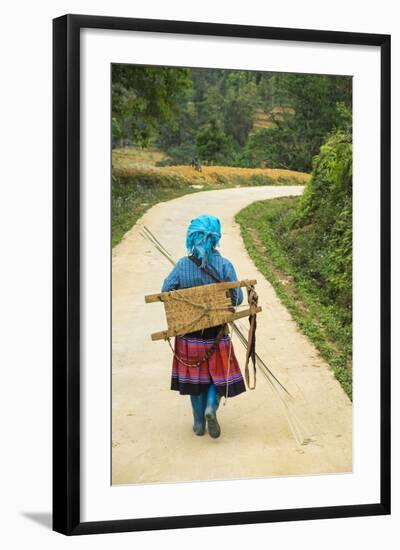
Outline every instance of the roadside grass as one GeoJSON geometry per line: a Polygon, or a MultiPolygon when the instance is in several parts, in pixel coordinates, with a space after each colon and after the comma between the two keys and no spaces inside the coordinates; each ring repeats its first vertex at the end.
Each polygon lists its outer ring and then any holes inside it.
{"type": "Polygon", "coordinates": [[[112,180],[112,247],[116,246],[122,239],[124,235],[150,207],[158,203],[170,200],[186,194],[198,192],[199,190],[188,185],[180,185],[172,183],[162,186],[156,184],[152,185],[145,181],[132,177],[121,177],[113,176],[112,180]]]}
{"type": "Polygon", "coordinates": [[[158,203],[174,199],[184,195],[204,191],[216,190],[235,187],[274,185],[291,185],[297,185],[299,182],[288,179],[284,181],[263,178],[259,180],[252,178],[235,179],[235,184],[225,182],[204,184],[197,181],[184,178],[177,175],[164,174],[160,177],[148,171],[144,171],[132,176],[112,176],[112,246],[117,245],[122,239],[124,235],[148,209],[158,203]]]}
{"type": "Polygon", "coordinates": [[[280,299],[288,309],[302,331],[314,344],[324,359],[328,362],[347,395],[352,399],[352,325],[351,312],[333,301],[327,294],[323,285],[317,283],[310,273],[304,260],[304,247],[307,240],[307,234],[312,228],[303,228],[300,235],[298,230],[293,230],[290,221],[294,214],[299,197],[286,197],[253,203],[238,213],[236,219],[240,226],[243,239],[248,252],[257,267],[272,284],[280,299]]]}
{"type": "MultiPolygon", "coordinates": [[[[189,166],[159,167],[148,165],[144,166],[134,160],[136,152],[129,153],[130,148],[126,150],[113,150],[113,159],[112,192],[112,246],[117,245],[125,234],[148,209],[159,202],[167,201],[186,194],[204,191],[246,186],[283,185],[297,185],[306,183],[309,178],[308,174],[288,170],[258,169],[207,166],[200,172],[189,166]]],[[[153,154],[161,154],[155,150],[153,154]]]]}

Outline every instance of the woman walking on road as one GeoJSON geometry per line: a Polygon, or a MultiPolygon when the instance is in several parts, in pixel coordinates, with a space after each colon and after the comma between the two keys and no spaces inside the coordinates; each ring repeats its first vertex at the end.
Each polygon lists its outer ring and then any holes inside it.
{"type": "MultiPolygon", "coordinates": [[[[216,415],[221,396],[233,397],[245,391],[244,381],[225,324],[189,333],[175,338],[175,345],[171,379],[171,389],[177,391],[182,395],[190,395],[194,421],[193,429],[196,435],[204,435],[207,422],[208,434],[213,438],[219,438],[221,431],[216,415]]],[[[220,281],[238,281],[235,270],[229,260],[223,257],[216,249],[221,237],[221,225],[219,219],[210,215],[201,215],[191,221],[187,231],[186,246],[189,255],[180,259],[165,280],[162,288],[162,292],[210,284],[220,281]]],[[[230,290],[233,305],[240,305],[244,299],[241,287],[230,290]]]]}

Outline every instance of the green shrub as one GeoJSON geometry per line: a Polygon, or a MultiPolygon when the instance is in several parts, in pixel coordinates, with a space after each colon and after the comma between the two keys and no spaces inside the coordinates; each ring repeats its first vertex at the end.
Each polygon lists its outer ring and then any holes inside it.
{"type": "Polygon", "coordinates": [[[314,276],[319,283],[326,285],[330,296],[350,309],[352,296],[351,288],[352,272],[352,146],[350,133],[340,131],[331,135],[325,144],[321,147],[319,155],[314,159],[312,176],[299,203],[293,223],[293,228],[301,229],[311,227],[307,237],[310,254],[309,265],[315,271],[314,276]]]}

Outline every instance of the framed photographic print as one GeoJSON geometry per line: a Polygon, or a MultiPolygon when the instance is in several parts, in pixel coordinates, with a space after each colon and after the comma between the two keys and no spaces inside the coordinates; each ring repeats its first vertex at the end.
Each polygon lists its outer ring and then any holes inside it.
{"type": "Polygon", "coordinates": [[[54,19],[54,357],[53,368],[54,530],[68,535],[390,514],[390,36],[384,35],[74,15],[54,19]]]}

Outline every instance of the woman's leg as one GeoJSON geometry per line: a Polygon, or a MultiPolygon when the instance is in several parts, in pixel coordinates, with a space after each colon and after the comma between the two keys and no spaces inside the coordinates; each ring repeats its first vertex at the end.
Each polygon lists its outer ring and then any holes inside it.
{"type": "Polygon", "coordinates": [[[213,438],[217,438],[220,436],[221,430],[216,416],[216,412],[218,408],[220,398],[214,383],[211,383],[208,389],[205,413],[205,417],[207,421],[209,435],[213,438]]]}
{"type": "Polygon", "coordinates": [[[205,431],[205,413],[206,401],[203,396],[207,396],[207,390],[197,395],[191,395],[191,401],[193,412],[194,421],[193,430],[198,436],[204,435],[205,431]]]}

